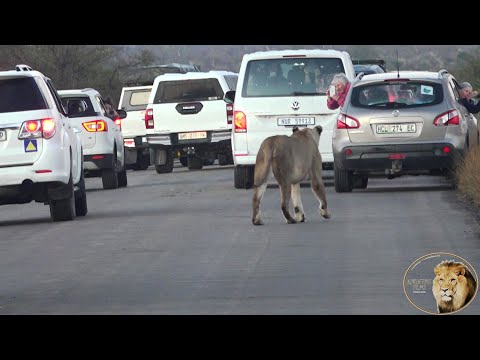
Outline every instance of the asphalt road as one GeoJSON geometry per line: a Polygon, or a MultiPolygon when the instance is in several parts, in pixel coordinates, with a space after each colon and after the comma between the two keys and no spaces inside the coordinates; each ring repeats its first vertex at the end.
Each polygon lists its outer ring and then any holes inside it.
{"type": "MultiPolygon", "coordinates": [[[[286,225],[280,210],[278,189],[273,186],[267,188],[262,206],[265,225],[256,227],[251,224],[251,190],[238,190],[233,188],[233,167],[207,167],[200,171],[190,171],[177,165],[171,174],[156,174],[152,166],[148,171],[128,171],[128,188],[103,191],[100,178],[87,179],[89,213],[86,217],[59,223],[50,222],[48,207],[41,204],[9,205],[0,207],[0,314],[415,314],[425,314],[408,301],[403,288],[405,271],[418,257],[435,252],[447,252],[463,257],[480,272],[480,228],[474,213],[461,201],[443,178],[427,177],[406,177],[392,180],[372,178],[367,189],[344,194],[335,193],[330,172],[326,172],[327,197],[332,218],[328,220],[319,217],[317,201],[308,187],[301,187],[306,223],[286,225]]],[[[480,314],[479,295],[458,314],[480,314]]],[[[435,303],[429,287],[425,298],[435,303]]]]}

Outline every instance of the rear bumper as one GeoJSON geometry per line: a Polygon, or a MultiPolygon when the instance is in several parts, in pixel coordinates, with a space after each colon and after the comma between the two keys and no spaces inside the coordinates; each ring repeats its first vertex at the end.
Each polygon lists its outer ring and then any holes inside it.
{"type": "Polygon", "coordinates": [[[340,153],[335,153],[334,158],[335,162],[338,167],[344,169],[363,172],[367,172],[382,171],[386,169],[391,169],[394,163],[398,166],[400,164],[403,172],[442,169],[447,169],[452,168],[457,160],[461,158],[462,153],[449,143],[430,143],[428,144],[406,144],[347,146],[342,149],[340,153]],[[449,152],[444,152],[443,148],[448,146],[449,152]],[[345,153],[348,149],[352,152],[348,155],[345,153]]]}
{"type": "Polygon", "coordinates": [[[184,141],[178,139],[178,133],[174,133],[162,135],[147,135],[147,143],[150,145],[178,146],[198,146],[204,144],[209,144],[222,142],[226,141],[231,142],[231,131],[207,131],[207,138],[203,139],[188,140],[184,141]]]}
{"type": "Polygon", "coordinates": [[[111,169],[113,166],[113,154],[109,153],[111,154],[102,154],[88,155],[84,154],[84,169],[88,171],[88,170],[92,170],[111,169]],[[96,158],[98,157],[103,157],[101,158],[96,158]]]}
{"type": "Polygon", "coordinates": [[[134,137],[125,137],[124,140],[125,150],[128,151],[132,151],[136,149],[145,149],[149,146],[147,141],[147,137],[145,136],[138,136],[134,137]]]}

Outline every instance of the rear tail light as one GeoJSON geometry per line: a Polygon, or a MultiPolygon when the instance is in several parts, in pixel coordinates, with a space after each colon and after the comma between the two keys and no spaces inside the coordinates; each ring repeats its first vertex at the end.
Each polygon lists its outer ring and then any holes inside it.
{"type": "Polygon", "coordinates": [[[247,132],[247,130],[246,115],[241,111],[235,111],[234,114],[234,131],[237,133],[243,133],[247,132]]]}
{"type": "Polygon", "coordinates": [[[434,125],[439,126],[459,125],[460,120],[459,113],[457,110],[451,110],[437,116],[434,120],[434,125]]]}
{"type": "Polygon", "coordinates": [[[337,129],[350,129],[359,128],[360,124],[358,120],[352,117],[350,117],[344,114],[345,113],[340,113],[337,119],[337,129]]]}
{"type": "Polygon", "coordinates": [[[55,119],[47,118],[46,119],[34,120],[29,120],[24,122],[21,127],[19,132],[18,139],[40,138],[41,137],[48,139],[52,138],[56,131],[55,119]]]}
{"type": "Polygon", "coordinates": [[[122,123],[121,118],[115,118],[115,120],[114,120],[116,125],[117,125],[120,130],[122,130],[122,123]]]}
{"type": "Polygon", "coordinates": [[[107,123],[103,120],[93,120],[95,121],[91,121],[82,123],[83,127],[89,132],[103,132],[108,131],[108,127],[107,123]]]}
{"type": "Polygon", "coordinates": [[[145,116],[144,121],[145,119],[145,125],[146,129],[154,129],[154,124],[153,109],[147,109],[145,112],[145,116]]]}
{"type": "Polygon", "coordinates": [[[227,120],[227,122],[230,126],[232,124],[233,120],[233,104],[226,104],[227,120]]]}

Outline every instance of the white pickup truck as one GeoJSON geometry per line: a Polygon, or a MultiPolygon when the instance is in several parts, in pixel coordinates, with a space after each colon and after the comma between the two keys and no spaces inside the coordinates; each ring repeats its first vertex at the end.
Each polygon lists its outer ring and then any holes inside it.
{"type": "Polygon", "coordinates": [[[121,121],[121,129],[124,139],[126,161],[127,167],[137,170],[146,170],[150,164],[150,156],[146,139],[146,131],[144,119],[149,96],[153,85],[147,85],[145,86],[137,86],[123,87],[120,98],[119,107],[127,112],[127,117],[121,121]]]}

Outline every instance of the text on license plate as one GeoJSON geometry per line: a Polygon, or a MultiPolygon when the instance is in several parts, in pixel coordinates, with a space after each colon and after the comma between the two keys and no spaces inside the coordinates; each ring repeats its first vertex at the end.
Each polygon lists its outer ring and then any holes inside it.
{"type": "Polygon", "coordinates": [[[415,122],[410,124],[388,124],[376,125],[376,133],[379,134],[385,134],[404,133],[415,133],[416,131],[416,126],[415,122]]]}
{"type": "Polygon", "coordinates": [[[0,141],[2,141],[6,140],[6,131],[4,130],[0,130],[0,141]]]}
{"type": "Polygon", "coordinates": [[[180,133],[178,134],[178,138],[179,140],[183,140],[202,139],[207,138],[207,133],[205,132],[191,132],[187,133],[180,133]]]}
{"type": "Polygon", "coordinates": [[[277,118],[277,125],[280,126],[298,126],[315,125],[315,118],[313,117],[284,117],[280,118],[277,118]]]}

